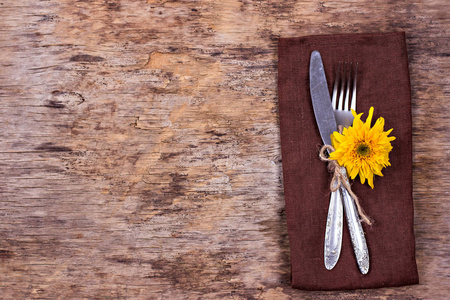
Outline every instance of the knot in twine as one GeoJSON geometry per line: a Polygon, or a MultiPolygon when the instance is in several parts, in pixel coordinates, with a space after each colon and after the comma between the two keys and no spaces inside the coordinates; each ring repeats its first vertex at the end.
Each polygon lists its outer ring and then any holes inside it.
{"type": "Polygon", "coordinates": [[[319,155],[320,159],[325,162],[328,162],[328,169],[333,175],[332,179],[330,183],[330,191],[334,192],[338,191],[341,186],[343,186],[354,200],[360,217],[362,221],[369,225],[372,225],[372,221],[370,219],[365,213],[360,204],[359,199],[354,192],[353,192],[345,174],[341,171],[341,167],[336,160],[329,159],[326,154],[327,150],[330,153],[336,150],[330,145],[324,145],[320,150],[319,155]]]}

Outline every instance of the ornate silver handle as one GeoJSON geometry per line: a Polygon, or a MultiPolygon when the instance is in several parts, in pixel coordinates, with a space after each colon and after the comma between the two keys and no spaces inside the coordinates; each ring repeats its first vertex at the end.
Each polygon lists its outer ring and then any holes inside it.
{"type": "Polygon", "coordinates": [[[326,226],[325,238],[324,251],[324,256],[325,266],[329,271],[335,266],[339,258],[341,252],[342,240],[343,216],[343,207],[342,203],[341,194],[339,190],[331,193],[331,195],[326,226]]]}
{"type": "MultiPolygon", "coordinates": [[[[341,190],[346,216],[354,251],[359,268],[362,274],[367,274],[369,270],[369,254],[362,225],[358,215],[358,212],[355,203],[353,199],[342,185],[340,189],[341,190]]],[[[341,172],[346,175],[345,167],[341,167],[341,172]]]]}

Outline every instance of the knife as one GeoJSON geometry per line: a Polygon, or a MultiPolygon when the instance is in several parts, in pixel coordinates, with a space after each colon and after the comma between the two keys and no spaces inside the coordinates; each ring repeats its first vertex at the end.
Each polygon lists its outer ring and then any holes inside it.
{"type": "MultiPolygon", "coordinates": [[[[341,186],[339,190],[332,193],[330,200],[325,236],[324,254],[325,264],[326,268],[331,270],[338,261],[341,249],[342,241],[342,214],[342,202],[344,202],[346,217],[355,254],[358,266],[362,274],[367,274],[369,269],[369,254],[364,234],[354,201],[345,188],[341,186]]],[[[318,51],[313,51],[311,55],[310,64],[310,90],[315,117],[318,125],[320,134],[324,144],[331,145],[331,134],[337,130],[337,126],[326,79],[321,56],[318,51]]],[[[341,167],[341,172],[346,175],[345,167],[341,167]]]]}

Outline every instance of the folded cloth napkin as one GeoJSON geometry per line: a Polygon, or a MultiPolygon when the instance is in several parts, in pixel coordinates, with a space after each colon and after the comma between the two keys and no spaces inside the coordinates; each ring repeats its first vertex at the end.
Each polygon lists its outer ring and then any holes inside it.
{"type": "Polygon", "coordinates": [[[400,286],[419,283],[415,257],[415,246],[413,225],[411,96],[405,35],[402,31],[393,33],[324,35],[291,38],[280,38],[278,50],[279,61],[278,76],[279,110],[284,188],[288,230],[291,254],[291,283],[294,288],[310,290],[336,290],[400,286]],[[315,119],[309,89],[309,69],[310,55],[313,50],[318,50],[321,54],[330,91],[334,79],[336,67],[339,61],[358,62],[357,113],[364,113],[362,120],[366,118],[372,105],[375,109],[372,124],[380,116],[385,118],[385,130],[393,128],[391,135],[397,137],[392,143],[393,149],[390,153],[391,166],[383,170],[384,177],[375,176],[373,190],[366,184],[362,185],[357,177],[352,185],[353,192],[359,196],[362,207],[374,222],[372,226],[363,224],[370,256],[370,269],[367,275],[361,275],[357,265],[346,222],[344,218],[342,249],[339,261],[332,271],[324,267],[324,237],[330,194],[330,182],[332,175],[328,172],[326,164],[319,159],[318,154],[322,142],[315,119]]]}

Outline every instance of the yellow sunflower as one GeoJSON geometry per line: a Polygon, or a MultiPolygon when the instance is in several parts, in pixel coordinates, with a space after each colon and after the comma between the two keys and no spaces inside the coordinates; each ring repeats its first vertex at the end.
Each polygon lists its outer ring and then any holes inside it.
{"type": "Polygon", "coordinates": [[[371,107],[366,122],[362,122],[361,117],[363,114],[357,114],[352,110],[354,118],[352,126],[348,128],[344,128],[342,133],[334,132],[331,136],[332,143],[335,151],[330,154],[330,159],[336,160],[340,165],[345,167],[351,179],[354,179],[358,174],[363,185],[367,178],[369,186],[374,189],[373,180],[374,175],[384,176],[381,172],[382,168],[390,165],[388,153],[392,150],[391,142],[396,138],[392,136],[388,136],[392,130],[384,131],[384,118],[379,117],[371,129],[371,125],[374,109],[375,108],[371,107]]]}

